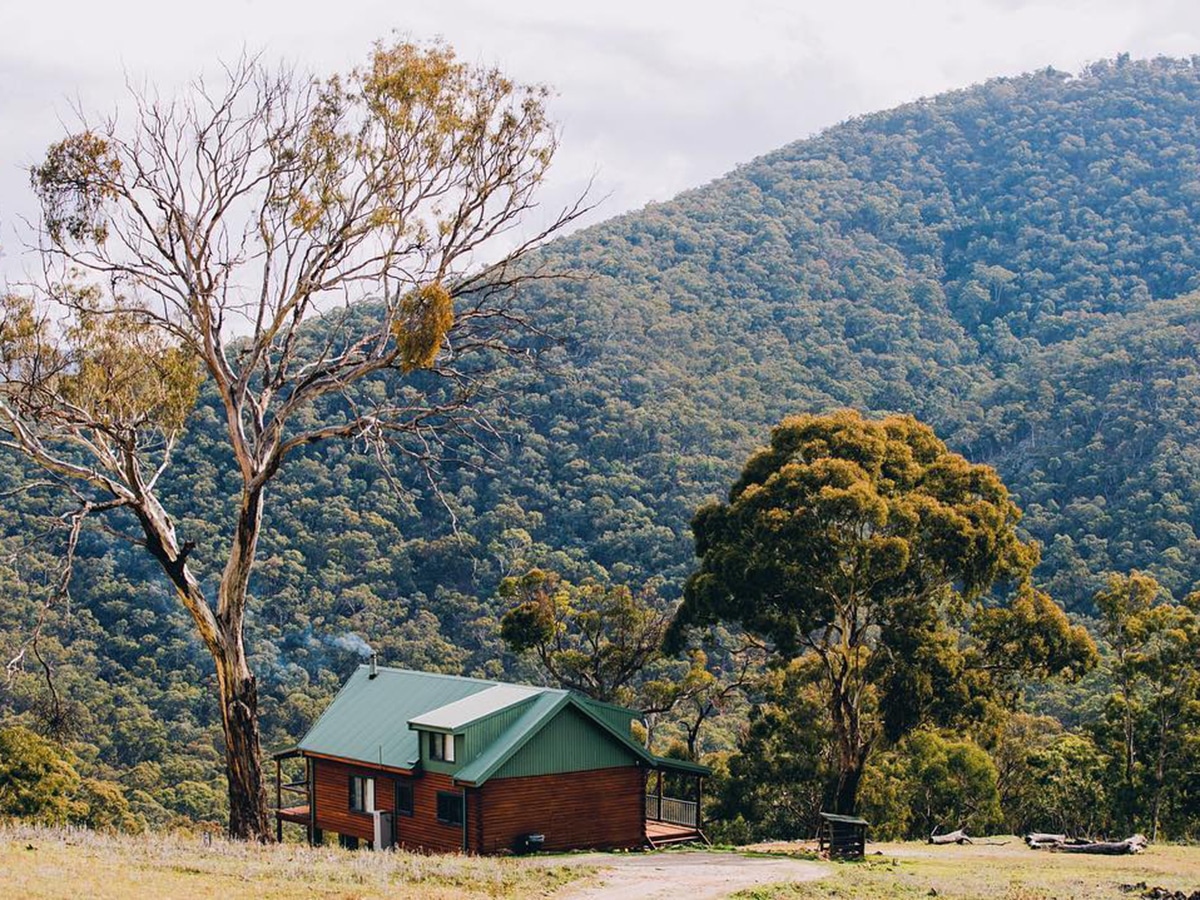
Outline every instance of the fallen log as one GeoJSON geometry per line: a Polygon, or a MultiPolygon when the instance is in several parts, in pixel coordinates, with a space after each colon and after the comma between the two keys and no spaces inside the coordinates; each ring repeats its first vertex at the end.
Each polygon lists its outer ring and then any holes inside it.
{"type": "Polygon", "coordinates": [[[1121,885],[1121,890],[1126,893],[1139,892],[1138,896],[1147,900],[1200,900],[1200,889],[1191,892],[1190,894],[1183,890],[1173,890],[1159,886],[1147,887],[1145,882],[1140,882],[1134,885],[1121,885]]]}
{"type": "Polygon", "coordinates": [[[966,834],[964,830],[960,829],[940,835],[932,832],[928,839],[928,843],[936,845],[959,844],[973,844],[971,838],[966,834]]]}
{"type": "Polygon", "coordinates": [[[1045,845],[1067,843],[1067,835],[1062,834],[1039,833],[1035,832],[1025,835],[1025,841],[1031,848],[1038,849],[1045,845]]]}
{"type": "Polygon", "coordinates": [[[1140,853],[1145,849],[1149,842],[1144,835],[1136,834],[1120,842],[1086,842],[1080,843],[1066,842],[1046,848],[1056,852],[1082,853],[1106,855],[1119,855],[1140,853]]]}

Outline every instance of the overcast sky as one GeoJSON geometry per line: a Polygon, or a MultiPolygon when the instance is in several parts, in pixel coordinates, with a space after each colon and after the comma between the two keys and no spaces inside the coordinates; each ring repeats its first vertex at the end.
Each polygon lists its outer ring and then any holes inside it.
{"type": "Polygon", "coordinates": [[[200,0],[196,2],[100,0],[0,0],[0,245],[7,253],[0,269],[11,274],[18,252],[13,222],[31,210],[26,170],[48,143],[60,137],[74,97],[91,109],[111,110],[120,100],[126,75],[169,87],[249,48],[323,72],[346,69],[363,58],[373,40],[396,33],[418,39],[443,36],[468,60],[497,64],[520,80],[543,82],[555,89],[553,109],[564,137],[546,203],[561,204],[595,173],[599,193],[608,196],[593,221],[675,195],[762,153],[851,117],[995,76],[1046,67],[1077,71],[1084,63],[1128,51],[1137,56],[1200,54],[1200,3],[1195,0],[728,0],[573,0],[200,0]]]}

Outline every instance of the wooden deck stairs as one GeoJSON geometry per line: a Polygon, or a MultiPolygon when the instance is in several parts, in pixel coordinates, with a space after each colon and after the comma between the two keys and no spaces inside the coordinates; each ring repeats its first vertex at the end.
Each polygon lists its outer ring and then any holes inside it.
{"type": "Polygon", "coordinates": [[[646,837],[648,845],[653,849],[659,849],[666,846],[690,843],[702,843],[707,846],[711,846],[710,842],[701,830],[691,826],[657,821],[646,821],[646,837]]]}

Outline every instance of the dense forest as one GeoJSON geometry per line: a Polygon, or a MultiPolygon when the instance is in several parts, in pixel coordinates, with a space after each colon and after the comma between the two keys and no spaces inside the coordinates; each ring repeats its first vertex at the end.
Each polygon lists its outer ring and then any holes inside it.
{"type": "MultiPolygon", "coordinates": [[[[700,504],[725,494],[749,454],[786,415],[850,407],[874,413],[912,413],[969,460],[994,465],[1025,513],[1021,527],[1043,547],[1036,583],[1103,637],[1102,613],[1093,600],[1113,572],[1145,571],[1176,601],[1200,584],[1200,357],[1200,243],[1200,60],[1134,61],[1122,56],[1073,76],[1051,70],[995,81],[848,122],[759,158],[709,185],[560,239],[541,252],[540,264],[577,277],[539,284],[522,302],[550,336],[540,368],[514,371],[489,411],[496,433],[450,445],[435,484],[397,458],[398,485],[370,451],[329,445],[289,464],[274,495],[252,593],[274,601],[262,614],[252,608],[251,653],[261,683],[267,748],[286,747],[304,731],[356,660],[362,637],[390,664],[473,674],[539,676],[500,640],[501,580],[537,565],[571,578],[652,585],[665,604],[676,600],[696,562],[689,522],[700,504]]],[[[221,756],[207,662],[154,563],[98,531],[84,530],[68,603],[55,606],[40,648],[52,667],[54,691],[29,657],[0,692],[0,713],[66,741],[76,779],[94,786],[118,782],[136,815],[156,824],[221,818],[221,756]]],[[[991,765],[1031,797],[1031,767],[1096,765],[1109,734],[1078,719],[1081,708],[1102,715],[1115,670],[1102,666],[1080,684],[1031,690],[1022,717],[971,739],[918,733],[921,750],[885,759],[864,777],[864,795],[900,832],[925,828],[878,779],[885,767],[915,769],[893,783],[921,783],[920,761],[956,757],[966,778],[991,765]],[[1008,765],[1024,727],[1041,757],[1008,765]]],[[[0,647],[7,662],[60,575],[62,498],[10,456],[0,456],[0,647]]],[[[164,493],[197,547],[190,561],[202,572],[218,538],[206,523],[233,501],[236,471],[224,452],[214,397],[203,394],[164,493]]],[[[708,728],[701,749],[717,755],[777,744],[813,702],[794,666],[774,671],[759,692],[708,728]]],[[[1025,824],[1001,778],[994,805],[962,815],[987,827],[1025,824]]],[[[774,766],[799,798],[819,761],[790,757],[774,766]]],[[[800,798],[784,811],[754,813],[762,828],[783,827],[812,804],[800,798]]],[[[1199,827],[1180,812],[1195,795],[1172,796],[1175,835],[1199,827]]],[[[734,755],[729,778],[755,779],[734,755]]],[[[1186,771],[1196,747],[1171,751],[1186,771]]],[[[730,822],[751,809],[721,809],[730,822]]],[[[1095,801],[1080,792],[1063,805],[1095,801]]]]}

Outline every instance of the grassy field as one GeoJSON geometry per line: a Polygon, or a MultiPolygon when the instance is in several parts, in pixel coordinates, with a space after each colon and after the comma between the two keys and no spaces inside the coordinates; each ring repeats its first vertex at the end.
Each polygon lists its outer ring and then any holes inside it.
{"type": "MultiPolygon", "coordinates": [[[[863,863],[833,863],[831,876],[819,881],[795,885],[777,885],[736,894],[739,900],[865,900],[939,897],[947,900],[1137,900],[1142,889],[1128,887],[1139,885],[1191,892],[1200,889],[1200,847],[1155,845],[1141,855],[1113,857],[1061,854],[1029,850],[1018,837],[988,839],[1004,845],[955,845],[936,847],[918,843],[868,844],[868,857],[863,863]]],[[[765,844],[757,848],[768,852],[802,852],[811,848],[795,844],[765,844]]]]}
{"type": "Polygon", "coordinates": [[[433,857],[401,853],[378,854],[292,845],[262,847],[176,836],[109,837],[88,832],[11,827],[0,829],[0,898],[29,900],[149,898],[160,900],[280,900],[287,898],[422,900],[547,897],[570,881],[588,875],[589,869],[563,866],[533,867],[514,859],[433,857]]]}
{"type": "MultiPolygon", "coordinates": [[[[150,897],[161,900],[276,900],[299,898],[449,900],[453,898],[548,898],[591,877],[597,870],[591,858],[526,860],[343,851],[335,847],[313,848],[293,844],[263,847],[181,836],[110,837],[89,832],[0,826],[0,897],[33,900],[150,897]]],[[[1085,856],[1029,851],[1018,838],[998,839],[1003,845],[932,847],[918,843],[869,845],[869,857],[861,863],[827,864],[828,875],[817,881],[755,888],[733,895],[741,900],[910,900],[933,897],[968,900],[1138,900],[1142,890],[1122,888],[1142,884],[1189,892],[1200,889],[1200,847],[1152,846],[1143,855],[1124,857],[1085,856]]],[[[811,848],[800,844],[764,844],[752,852],[803,856],[811,848]]],[[[698,851],[682,850],[659,857],[665,866],[677,855],[700,856],[698,851]]],[[[609,857],[617,867],[639,860],[620,853],[609,857]]],[[[662,888],[643,873],[631,883],[662,888]]],[[[691,868],[693,878],[704,871],[691,868]]]]}

